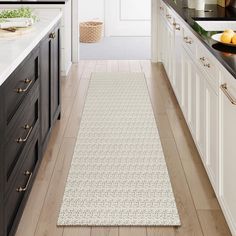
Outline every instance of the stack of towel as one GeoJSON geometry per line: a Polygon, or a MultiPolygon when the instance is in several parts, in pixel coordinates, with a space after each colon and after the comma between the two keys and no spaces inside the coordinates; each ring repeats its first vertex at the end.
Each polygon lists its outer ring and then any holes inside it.
{"type": "Polygon", "coordinates": [[[0,29],[17,28],[27,27],[32,26],[34,22],[33,18],[3,18],[5,19],[0,19],[0,29]]]}

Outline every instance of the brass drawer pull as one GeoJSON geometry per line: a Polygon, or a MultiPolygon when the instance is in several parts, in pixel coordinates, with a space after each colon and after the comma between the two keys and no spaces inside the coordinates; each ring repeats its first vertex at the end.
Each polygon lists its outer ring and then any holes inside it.
{"type": "Polygon", "coordinates": [[[201,61],[205,61],[206,60],[205,57],[201,57],[200,59],[201,61]]]}
{"type": "Polygon", "coordinates": [[[29,184],[31,180],[32,175],[33,173],[29,171],[25,171],[24,174],[25,176],[29,176],[27,183],[26,183],[25,187],[20,187],[15,190],[18,192],[23,192],[27,191],[29,184]]]}
{"type": "Polygon", "coordinates": [[[185,38],[184,36],[184,41],[189,44],[192,44],[193,42],[190,38],[186,36],[185,38]]]}
{"type": "Polygon", "coordinates": [[[26,85],[27,84],[26,88],[17,88],[16,91],[18,93],[22,93],[27,91],[31,85],[33,81],[34,80],[26,79],[23,81],[26,85]]]}
{"type": "Polygon", "coordinates": [[[236,100],[229,92],[227,88],[227,84],[225,83],[221,85],[221,89],[224,93],[226,96],[230,101],[233,105],[236,105],[236,100]]]}
{"type": "Polygon", "coordinates": [[[49,38],[54,39],[56,37],[56,33],[54,32],[53,32],[49,34],[49,38]]]}
{"type": "Polygon", "coordinates": [[[26,125],[23,127],[25,130],[29,130],[25,138],[19,138],[15,141],[18,143],[22,143],[27,141],[32,131],[33,127],[31,125],[31,127],[28,125],[26,125]]]}
{"type": "Polygon", "coordinates": [[[204,66],[210,68],[211,67],[210,63],[204,63],[206,62],[206,58],[205,57],[201,57],[200,60],[204,66]]]}
{"type": "Polygon", "coordinates": [[[172,18],[171,15],[168,14],[166,15],[167,19],[171,19],[172,18]]]}
{"type": "Polygon", "coordinates": [[[180,31],[181,27],[180,28],[180,24],[176,23],[173,24],[175,29],[176,30],[180,31]]]}

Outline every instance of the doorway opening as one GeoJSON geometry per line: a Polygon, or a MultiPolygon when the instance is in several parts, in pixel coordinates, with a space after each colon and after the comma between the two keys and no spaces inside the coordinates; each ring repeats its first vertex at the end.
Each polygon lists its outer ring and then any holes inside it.
{"type": "Polygon", "coordinates": [[[83,22],[92,21],[103,22],[103,30],[101,40],[95,43],[80,43],[79,48],[79,58],[83,60],[151,60],[151,0],[78,0],[78,19],[79,23],[83,22]]]}

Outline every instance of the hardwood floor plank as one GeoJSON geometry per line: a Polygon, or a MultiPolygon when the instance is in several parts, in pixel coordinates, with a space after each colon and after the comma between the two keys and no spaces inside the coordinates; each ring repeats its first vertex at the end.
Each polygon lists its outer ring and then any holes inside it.
{"type": "Polygon", "coordinates": [[[229,230],[219,206],[198,153],[179,107],[161,64],[153,64],[148,61],[88,61],[80,61],[78,65],[73,65],[72,69],[68,78],[62,81],[62,115],[61,120],[57,122],[52,132],[48,147],[45,154],[28,201],[22,218],[15,236],[86,236],[90,235],[97,236],[104,236],[108,235],[123,236],[129,235],[146,236],[160,235],[167,236],[207,236],[230,235],[229,230]],[[56,225],[65,185],[68,173],[81,118],[84,103],[90,77],[95,70],[100,71],[119,72],[133,72],[144,71],[146,78],[150,96],[165,155],[168,168],[182,223],[181,227],[176,228],[168,227],[119,227],[63,227],[57,228],[56,225]]]}
{"type": "Polygon", "coordinates": [[[173,109],[177,107],[178,107],[178,103],[176,99],[175,95],[173,91],[170,83],[164,70],[162,65],[158,64],[152,64],[152,76],[149,78],[151,79],[153,84],[160,90],[158,90],[161,94],[163,99],[164,105],[166,109],[173,109]]]}
{"type": "Polygon", "coordinates": [[[203,229],[204,235],[211,236],[231,236],[231,234],[228,227],[227,226],[226,222],[221,210],[199,210],[198,212],[200,221],[203,229]]]}
{"type": "Polygon", "coordinates": [[[81,78],[82,79],[87,79],[91,77],[91,73],[95,71],[96,63],[98,62],[94,61],[88,60],[90,61],[86,61],[86,66],[83,71],[81,78]]]}
{"type": "Polygon", "coordinates": [[[175,236],[175,231],[174,227],[147,227],[147,236],[175,236]]]}
{"type": "Polygon", "coordinates": [[[129,61],[125,60],[119,60],[118,63],[118,68],[119,72],[130,72],[130,70],[129,61]]]}
{"type": "Polygon", "coordinates": [[[73,154],[74,145],[76,140],[72,138],[64,138],[58,155],[57,160],[51,180],[49,188],[42,208],[41,213],[38,224],[36,229],[35,236],[43,236],[41,235],[50,236],[58,236],[63,235],[63,227],[57,227],[57,222],[64,191],[65,186],[68,173],[70,166],[71,161],[73,154]]]}
{"type": "Polygon", "coordinates": [[[155,117],[159,133],[160,137],[163,138],[173,138],[173,134],[169,123],[168,116],[165,114],[156,114],[155,117]]]}
{"type": "Polygon", "coordinates": [[[167,111],[168,116],[176,142],[184,170],[187,177],[188,183],[195,203],[196,209],[219,209],[219,205],[213,189],[211,185],[208,177],[204,168],[200,157],[193,141],[190,134],[181,112],[177,109],[173,109],[167,111]]]}
{"type": "Polygon", "coordinates": [[[80,122],[82,117],[83,109],[86,97],[87,91],[89,84],[90,78],[88,78],[80,81],[79,88],[72,108],[72,112],[70,114],[68,125],[65,132],[65,137],[71,137],[76,138],[78,133],[80,122]]]}
{"type": "Polygon", "coordinates": [[[100,60],[99,59],[96,63],[95,70],[95,72],[106,72],[107,70],[107,65],[106,61],[100,60]]]}
{"type": "MultiPolygon", "coordinates": [[[[140,60],[140,62],[141,70],[146,74],[144,75],[148,78],[153,77],[152,63],[150,61],[146,60],[140,60]]],[[[156,70],[155,71],[156,73],[156,70]]]]}
{"type": "Polygon", "coordinates": [[[200,223],[198,219],[197,211],[196,211],[190,191],[186,180],[185,175],[182,169],[182,166],[178,152],[174,139],[166,138],[161,138],[163,148],[168,168],[174,194],[176,199],[177,205],[179,211],[181,222],[181,227],[175,228],[175,233],[180,236],[195,235],[199,236],[203,235],[200,223]]]}
{"type": "Polygon", "coordinates": [[[91,234],[91,227],[64,227],[63,234],[63,236],[90,236],[91,234]]]}
{"type": "Polygon", "coordinates": [[[119,236],[146,236],[147,234],[147,228],[145,227],[119,227],[119,236]]]}
{"type": "Polygon", "coordinates": [[[119,71],[119,67],[118,62],[117,60],[111,60],[107,61],[107,72],[118,72],[119,71]]]}
{"type": "Polygon", "coordinates": [[[118,227],[92,227],[91,234],[91,236],[119,236],[119,234],[118,227]]]}
{"type": "Polygon", "coordinates": [[[70,71],[68,76],[67,77],[67,78],[62,79],[62,86],[63,88],[61,92],[62,94],[62,100],[63,102],[64,98],[74,98],[77,91],[78,85],[84,69],[84,67],[79,65],[73,66],[70,71]]]}
{"type": "Polygon", "coordinates": [[[133,61],[129,61],[129,65],[131,73],[132,72],[142,72],[142,69],[139,61],[135,60],[131,60],[133,61]]]}

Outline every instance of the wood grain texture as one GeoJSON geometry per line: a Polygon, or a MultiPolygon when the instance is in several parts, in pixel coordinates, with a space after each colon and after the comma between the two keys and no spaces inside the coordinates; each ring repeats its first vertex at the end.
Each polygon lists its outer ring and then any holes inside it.
{"type": "Polygon", "coordinates": [[[119,236],[146,236],[147,230],[147,228],[145,227],[119,227],[119,236]]]}
{"type": "Polygon", "coordinates": [[[153,64],[148,61],[80,61],[78,65],[73,65],[71,72],[67,79],[62,82],[62,118],[60,122],[57,122],[54,129],[32,191],[16,235],[21,236],[95,236],[167,236],[219,236],[217,235],[227,236],[231,235],[213,191],[197,151],[175,97],[168,81],[164,70],[162,64],[153,64]],[[65,185],[69,164],[73,154],[74,144],[78,132],[90,76],[94,71],[105,72],[105,71],[112,72],[138,72],[142,71],[146,74],[148,88],[167,163],[168,168],[182,224],[182,226],[177,228],[173,227],[71,227],[57,228],[56,223],[65,185]]]}
{"type": "Polygon", "coordinates": [[[92,227],[91,234],[91,236],[119,236],[118,227],[92,227]]]}
{"type": "Polygon", "coordinates": [[[63,234],[63,236],[90,236],[91,234],[91,227],[64,227],[63,234]]]}

